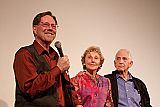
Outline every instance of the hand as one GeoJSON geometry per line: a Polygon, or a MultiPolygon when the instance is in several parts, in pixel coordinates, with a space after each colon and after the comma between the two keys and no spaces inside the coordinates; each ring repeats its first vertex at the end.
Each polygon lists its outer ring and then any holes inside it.
{"type": "Polygon", "coordinates": [[[67,55],[64,55],[64,57],[59,57],[57,64],[57,65],[61,71],[62,74],[63,72],[68,70],[70,66],[70,63],[67,55]]]}

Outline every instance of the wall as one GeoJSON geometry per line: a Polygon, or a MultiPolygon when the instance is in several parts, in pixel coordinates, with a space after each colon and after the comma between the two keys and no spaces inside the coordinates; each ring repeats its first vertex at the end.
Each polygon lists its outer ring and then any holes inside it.
{"type": "Polygon", "coordinates": [[[92,45],[100,46],[106,60],[102,68],[99,72],[99,74],[103,75],[111,72],[114,68],[113,64],[114,56],[117,50],[121,48],[126,48],[130,50],[132,54],[134,61],[134,66],[130,70],[132,74],[142,79],[146,84],[151,98],[151,102],[154,107],[160,107],[160,103],[158,99],[160,95],[159,90],[160,89],[159,80],[160,70],[159,72],[160,60],[160,0],[46,0],[42,1],[38,0],[0,0],[0,11],[1,15],[0,22],[0,31],[1,35],[0,44],[0,63],[1,67],[0,74],[0,106],[5,107],[13,107],[14,102],[15,98],[14,94],[15,90],[15,83],[14,74],[12,66],[15,52],[21,47],[32,43],[34,39],[32,32],[32,26],[31,28],[33,17],[38,13],[44,11],[50,10],[57,16],[59,27],[56,40],[60,40],[65,54],[69,56],[71,64],[70,73],[71,78],[82,69],[80,60],[81,56],[86,48],[92,45]]]}

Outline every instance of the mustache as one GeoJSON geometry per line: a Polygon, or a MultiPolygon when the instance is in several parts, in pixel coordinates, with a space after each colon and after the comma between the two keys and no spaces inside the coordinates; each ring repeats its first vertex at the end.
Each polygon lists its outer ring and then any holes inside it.
{"type": "Polygon", "coordinates": [[[47,29],[49,30],[45,30],[44,33],[47,34],[52,34],[52,35],[56,33],[51,29],[47,29]]]}

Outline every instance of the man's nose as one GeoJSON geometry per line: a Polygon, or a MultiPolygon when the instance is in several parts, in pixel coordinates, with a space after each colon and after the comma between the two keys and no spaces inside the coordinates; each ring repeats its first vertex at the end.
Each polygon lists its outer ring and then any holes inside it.
{"type": "Polygon", "coordinates": [[[121,60],[120,58],[119,63],[123,63],[124,62],[122,58],[121,60]]]}

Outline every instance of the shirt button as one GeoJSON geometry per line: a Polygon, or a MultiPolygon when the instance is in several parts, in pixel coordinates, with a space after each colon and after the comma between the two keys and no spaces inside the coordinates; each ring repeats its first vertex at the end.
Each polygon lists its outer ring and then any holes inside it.
{"type": "Polygon", "coordinates": [[[97,96],[96,92],[94,96],[96,97],[97,96]]]}
{"type": "Polygon", "coordinates": [[[140,101],[139,105],[141,106],[142,104],[140,101]]]}

